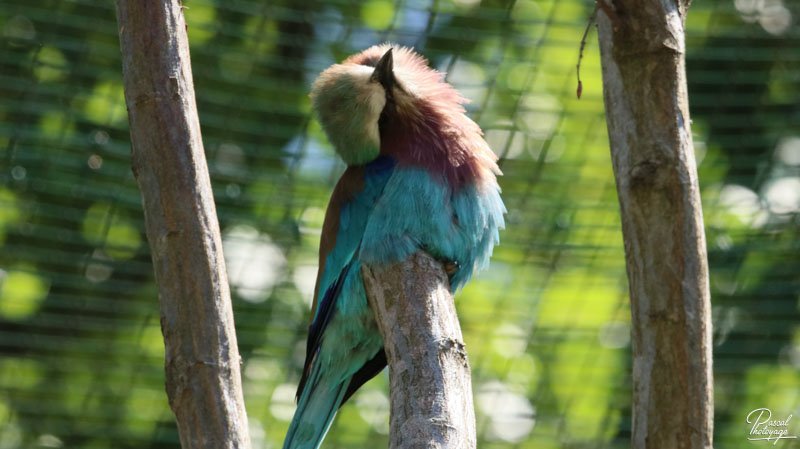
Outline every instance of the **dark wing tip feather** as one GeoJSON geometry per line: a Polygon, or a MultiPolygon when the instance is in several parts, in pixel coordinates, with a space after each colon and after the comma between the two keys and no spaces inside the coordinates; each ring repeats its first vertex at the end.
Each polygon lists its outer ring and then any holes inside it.
{"type": "Polygon", "coordinates": [[[346,402],[355,392],[358,388],[381,372],[387,364],[387,361],[385,352],[382,348],[373,358],[368,361],[352,376],[340,406],[346,402]]]}
{"type": "Polygon", "coordinates": [[[333,317],[336,301],[340,293],[351,264],[347,264],[344,268],[335,282],[330,285],[323,298],[316,313],[316,317],[309,327],[309,334],[307,342],[306,355],[303,372],[296,395],[296,400],[300,397],[310,374],[312,365],[320,346],[324,329],[333,317]]]}

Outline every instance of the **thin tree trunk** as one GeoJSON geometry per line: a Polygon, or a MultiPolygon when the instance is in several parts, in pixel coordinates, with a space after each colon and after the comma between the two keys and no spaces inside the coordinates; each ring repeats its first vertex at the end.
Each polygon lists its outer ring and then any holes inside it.
{"type": "Polygon", "coordinates": [[[440,449],[468,449],[476,447],[475,422],[469,365],[448,279],[440,263],[424,252],[418,252],[399,264],[381,269],[364,266],[363,273],[369,302],[375,313],[383,338],[389,366],[391,406],[389,449],[435,448],[440,449]]]}
{"type": "Polygon", "coordinates": [[[684,25],[689,2],[685,0],[598,0],[598,25],[608,131],[620,206],[632,311],[633,391],[633,425],[632,448],[712,448],[713,419],[712,370],[710,303],[705,237],[690,124],[686,83],[684,25]]]}
{"type": "Polygon", "coordinates": [[[240,378],[240,363],[218,222],[203,148],[195,102],[188,44],[181,6],[178,0],[116,0],[126,100],[128,108],[132,146],[132,166],[142,194],[147,235],[151,248],[161,310],[161,325],[166,347],[166,388],[170,406],[176,415],[182,448],[247,448],[250,444],[240,378]]]}

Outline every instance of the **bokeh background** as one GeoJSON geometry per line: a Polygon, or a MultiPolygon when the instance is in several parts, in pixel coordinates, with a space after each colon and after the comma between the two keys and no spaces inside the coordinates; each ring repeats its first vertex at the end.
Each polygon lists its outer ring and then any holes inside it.
{"type": "MultiPolygon", "coordinates": [[[[631,377],[629,304],[618,208],[606,134],[596,33],[590,33],[583,66],[583,100],[575,99],[575,68],[581,36],[594,4],[588,0],[373,0],[361,3],[342,0],[184,0],[199,111],[228,263],[243,369],[245,395],[254,448],[279,448],[294,407],[293,394],[300,375],[320,230],[328,197],[343,168],[309,110],[308,87],[320,70],[370,45],[388,40],[416,47],[470,99],[469,113],[483,128],[505,174],[500,180],[509,213],[492,263],[456,298],[472,367],[480,448],[629,448],[631,377]]],[[[0,448],[178,448],[178,435],[164,394],[163,353],[157,299],[138,191],[130,169],[128,129],[113,1],[104,0],[0,0],[0,448]]],[[[716,445],[725,448],[751,447],[745,415],[756,407],[769,407],[778,419],[800,414],[800,313],[798,306],[800,259],[800,6],[796,0],[695,0],[687,20],[687,62],[692,120],[709,251],[714,325],[716,445]]],[[[387,447],[389,385],[384,371],[343,407],[326,440],[325,448],[387,447]]],[[[796,440],[778,444],[798,448],[796,440]]]]}

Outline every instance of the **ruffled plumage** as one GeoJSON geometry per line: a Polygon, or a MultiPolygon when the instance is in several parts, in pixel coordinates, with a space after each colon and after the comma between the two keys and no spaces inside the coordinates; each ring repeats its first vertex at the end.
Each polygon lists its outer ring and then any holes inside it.
{"type": "Polygon", "coordinates": [[[465,115],[464,98],[444,80],[444,75],[428,67],[427,61],[408,48],[384,44],[367,49],[324,71],[313,85],[312,104],[338,154],[350,165],[335,188],[326,214],[320,246],[320,262],[303,374],[298,390],[298,407],[284,443],[284,449],[317,449],[341,404],[359,387],[383,369],[386,363],[382,339],[367,301],[361,271],[362,265],[384,266],[401,261],[416,251],[424,250],[440,260],[454,263],[455,269],[450,275],[451,289],[456,290],[467,283],[474,271],[486,266],[504,223],[505,210],[495,176],[501,173],[479,127],[465,115]],[[375,82],[369,72],[391,47],[393,52],[393,73],[396,83],[375,82]],[[378,114],[374,105],[385,105],[378,114]],[[375,142],[376,127],[380,141],[375,142]]]}

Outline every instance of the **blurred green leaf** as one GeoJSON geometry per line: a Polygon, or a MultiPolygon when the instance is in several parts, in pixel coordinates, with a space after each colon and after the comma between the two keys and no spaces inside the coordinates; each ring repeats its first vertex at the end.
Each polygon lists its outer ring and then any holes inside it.
{"type": "Polygon", "coordinates": [[[37,312],[41,303],[47,295],[49,287],[47,282],[40,277],[26,271],[13,270],[7,271],[0,270],[0,315],[13,320],[18,320],[28,318],[37,312]]]}

